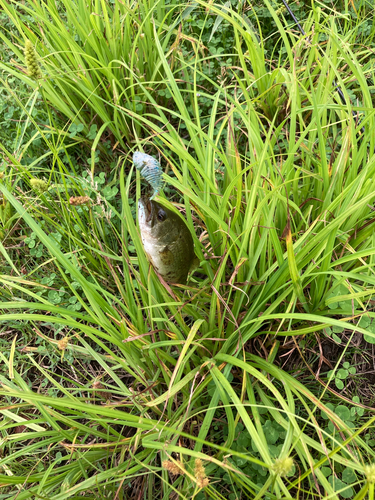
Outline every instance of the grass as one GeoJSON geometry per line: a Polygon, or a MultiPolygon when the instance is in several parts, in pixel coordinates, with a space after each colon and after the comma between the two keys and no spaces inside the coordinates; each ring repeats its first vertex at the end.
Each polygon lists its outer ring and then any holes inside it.
{"type": "Polygon", "coordinates": [[[30,95],[25,102],[3,79],[3,86],[22,112],[13,149],[0,145],[7,163],[0,181],[3,266],[1,300],[4,345],[0,377],[2,405],[1,498],[197,498],[308,499],[374,498],[374,395],[361,389],[360,370],[349,370],[359,347],[362,367],[375,342],[372,303],[374,279],[373,190],[374,164],[372,55],[373,29],[364,37],[360,27],[369,22],[364,4],[354,17],[325,9],[314,6],[305,21],[306,39],[300,39],[270,3],[264,2],[268,15],[257,22],[229,6],[201,3],[178,10],[168,4],[90,4],[90,16],[82,17],[84,3],[70,4],[0,2],[19,32],[2,39],[21,61],[0,66],[29,87],[30,95]],[[148,264],[139,235],[135,215],[135,202],[145,188],[130,159],[136,148],[158,156],[165,167],[163,203],[184,211],[201,264],[186,285],[164,287],[148,264]],[[27,37],[36,47],[43,77],[35,82],[24,73],[22,47],[27,37]],[[225,30],[227,53],[214,57],[201,47],[225,30]],[[33,106],[44,107],[49,120],[47,128],[33,116],[33,106]],[[343,89],[346,105],[339,100],[334,81],[343,89]],[[31,139],[23,132],[29,122],[35,131],[31,139]],[[31,147],[40,155],[25,163],[31,147]],[[196,20],[191,34],[184,21],[196,20]],[[270,58],[270,39],[275,49],[270,58]]]}

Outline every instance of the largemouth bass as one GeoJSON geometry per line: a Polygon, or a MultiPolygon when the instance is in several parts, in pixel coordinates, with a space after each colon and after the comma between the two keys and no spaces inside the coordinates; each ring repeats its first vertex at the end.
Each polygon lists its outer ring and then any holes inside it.
{"type": "Polygon", "coordinates": [[[138,216],[142,242],[148,259],[155,269],[166,282],[177,283],[186,283],[188,272],[197,262],[194,251],[193,239],[187,226],[183,220],[176,214],[172,211],[147,198],[141,198],[138,202],[138,216]]]}

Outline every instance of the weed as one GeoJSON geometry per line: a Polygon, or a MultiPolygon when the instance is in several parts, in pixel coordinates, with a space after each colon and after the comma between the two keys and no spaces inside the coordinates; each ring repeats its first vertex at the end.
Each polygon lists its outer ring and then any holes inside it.
{"type": "Polygon", "coordinates": [[[20,13],[18,3],[0,3],[18,31],[5,40],[18,62],[3,61],[1,66],[30,87],[26,104],[5,85],[25,121],[16,131],[16,141],[0,145],[7,162],[0,189],[11,214],[5,218],[7,235],[13,230],[25,245],[16,251],[8,244],[1,247],[5,264],[0,300],[2,332],[10,347],[0,352],[3,448],[0,479],[9,498],[67,498],[74,496],[118,498],[180,495],[185,498],[364,498],[373,491],[373,419],[360,402],[354,385],[360,369],[349,364],[350,335],[373,339],[374,192],[373,124],[371,84],[371,49],[357,50],[360,22],[345,14],[337,21],[328,10],[313,8],[304,25],[310,41],[304,45],[283,22],[282,14],[267,1],[248,13],[232,4],[197,3],[180,10],[168,3],[82,3],[24,2],[20,13]],[[135,217],[136,202],[145,186],[130,159],[135,148],[159,156],[167,187],[159,196],[164,204],[183,210],[202,266],[186,285],[165,288],[146,259],[135,217]],[[278,350],[287,337],[305,341],[305,350],[323,330],[343,350],[329,376],[346,395],[336,394],[337,404],[328,401],[333,387],[321,388],[311,375],[307,386],[305,373],[289,373],[278,367],[278,350]],[[38,53],[42,78],[33,81],[22,72],[24,39],[29,38],[38,53]],[[346,106],[337,101],[333,82],[350,91],[346,106]],[[48,127],[36,120],[34,111],[43,103],[48,127]],[[28,139],[26,123],[32,123],[39,145],[28,139]],[[350,95],[360,96],[360,106],[350,103],[350,95]],[[363,114],[360,125],[353,118],[353,111],[363,114]]]}

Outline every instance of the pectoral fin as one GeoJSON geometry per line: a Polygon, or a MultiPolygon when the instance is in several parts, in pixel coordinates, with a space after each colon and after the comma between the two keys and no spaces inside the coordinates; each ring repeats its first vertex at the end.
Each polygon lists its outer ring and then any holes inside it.
{"type": "Polygon", "coordinates": [[[164,265],[170,265],[173,263],[174,259],[173,253],[169,250],[168,245],[167,245],[164,249],[159,252],[160,258],[164,265]]]}
{"type": "Polygon", "coordinates": [[[195,255],[192,263],[189,269],[189,273],[193,272],[193,271],[199,267],[200,263],[200,262],[199,258],[195,255]]]}

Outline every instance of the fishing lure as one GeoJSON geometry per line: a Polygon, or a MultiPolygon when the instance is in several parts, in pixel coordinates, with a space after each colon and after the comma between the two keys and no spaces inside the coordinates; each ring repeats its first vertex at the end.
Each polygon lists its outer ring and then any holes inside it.
{"type": "Polygon", "coordinates": [[[162,171],[160,163],[153,157],[140,151],[136,151],[133,156],[133,160],[134,164],[146,181],[150,184],[154,191],[150,199],[151,201],[158,194],[162,187],[162,171]]]}

